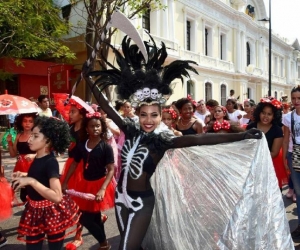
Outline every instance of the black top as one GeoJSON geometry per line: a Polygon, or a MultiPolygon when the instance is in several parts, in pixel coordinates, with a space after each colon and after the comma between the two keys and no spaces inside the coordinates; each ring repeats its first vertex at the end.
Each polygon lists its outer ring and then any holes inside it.
{"type": "MultiPolygon", "coordinates": [[[[53,156],[49,154],[41,158],[35,158],[32,164],[29,169],[28,173],[28,177],[31,177],[35,179],[45,186],[49,188],[50,188],[50,184],[49,180],[52,178],[56,178],[59,179],[59,165],[57,160],[53,156]]],[[[40,195],[34,188],[30,186],[26,186],[27,192],[30,199],[36,201],[45,200],[45,198],[40,195]]]]}
{"type": "MultiPolygon", "coordinates": [[[[283,132],[281,127],[275,124],[272,125],[272,126],[266,134],[265,134],[269,149],[270,151],[272,148],[272,144],[273,146],[274,139],[283,137],[283,132]]],[[[246,129],[248,130],[252,128],[257,128],[257,122],[253,122],[249,124],[246,129]]]]}
{"type": "Polygon", "coordinates": [[[77,143],[78,145],[79,139],[79,130],[77,131],[74,130],[74,126],[71,126],[70,129],[71,141],[70,145],[68,149],[68,154],[69,158],[74,158],[75,154],[76,154],[76,150],[75,150],[77,143]]]}
{"type": "Polygon", "coordinates": [[[16,148],[17,146],[17,150],[20,155],[33,154],[35,154],[35,152],[31,150],[30,149],[28,143],[29,142],[23,142],[17,141],[16,148]]]}
{"type": "Polygon", "coordinates": [[[180,131],[182,134],[183,135],[188,135],[197,134],[197,130],[196,132],[193,128],[193,124],[194,125],[196,121],[187,129],[183,130],[179,129],[177,125],[176,126],[176,130],[180,131]]]}
{"type": "Polygon", "coordinates": [[[83,175],[85,180],[94,181],[92,180],[97,180],[105,176],[106,174],[106,166],[109,164],[114,163],[114,158],[113,151],[111,146],[105,142],[101,140],[98,145],[89,152],[87,151],[85,147],[86,143],[79,143],[77,147],[77,151],[75,155],[74,156],[74,160],[79,163],[82,158],[84,162],[83,166],[84,168],[83,175]]]}

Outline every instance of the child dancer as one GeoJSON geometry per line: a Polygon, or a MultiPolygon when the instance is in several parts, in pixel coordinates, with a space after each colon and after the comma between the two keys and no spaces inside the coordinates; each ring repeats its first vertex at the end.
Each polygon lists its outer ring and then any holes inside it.
{"type": "Polygon", "coordinates": [[[77,151],[74,157],[74,162],[71,164],[76,167],[78,163],[83,159],[83,179],[77,184],[77,192],[93,194],[96,196],[95,200],[90,201],[74,197],[74,199],[79,206],[82,213],[80,220],[80,223],[88,229],[88,230],[94,237],[99,242],[101,250],[107,250],[111,249],[106,237],[103,223],[101,219],[101,211],[114,207],[114,194],[115,186],[112,182],[114,171],[114,159],[112,147],[106,143],[107,137],[107,127],[105,121],[101,118],[101,114],[97,112],[93,114],[88,114],[84,123],[88,137],[85,143],[80,143],[76,149],[77,151]]]}
{"type": "MultiPolygon", "coordinates": [[[[8,145],[9,152],[11,157],[17,157],[17,161],[13,173],[18,171],[22,172],[27,173],[33,160],[35,156],[35,152],[30,149],[28,145],[28,141],[31,135],[32,129],[34,124],[34,120],[37,114],[31,113],[27,114],[21,114],[16,117],[16,126],[18,133],[14,142],[12,142],[12,136],[9,134],[6,138],[8,145]]],[[[24,203],[26,200],[26,189],[22,188],[20,191],[20,198],[24,203]]]]}
{"type": "Polygon", "coordinates": [[[243,130],[237,122],[230,121],[228,116],[227,109],[224,107],[219,105],[215,107],[214,106],[213,115],[213,119],[211,120],[207,126],[207,133],[233,133],[242,132],[243,130]]]}
{"type": "Polygon", "coordinates": [[[172,130],[175,136],[182,136],[182,133],[174,128],[176,127],[176,124],[178,120],[179,115],[177,111],[172,108],[167,108],[167,107],[162,110],[162,120],[165,125],[168,126],[169,129],[172,130]]]}
{"type": "Polygon", "coordinates": [[[13,173],[13,183],[12,185],[15,190],[25,187],[28,193],[26,206],[19,223],[18,234],[18,239],[26,242],[26,250],[35,250],[42,249],[43,241],[47,235],[49,250],[60,250],[63,245],[63,240],[70,232],[66,235],[65,231],[70,227],[77,224],[80,214],[78,207],[68,196],[63,196],[59,176],[59,165],[56,159],[50,152],[54,150],[60,153],[64,152],[68,146],[70,141],[69,129],[67,123],[61,121],[55,118],[42,117],[38,117],[35,122],[29,142],[29,146],[31,150],[36,152],[36,157],[27,173],[17,172],[13,173]]]}

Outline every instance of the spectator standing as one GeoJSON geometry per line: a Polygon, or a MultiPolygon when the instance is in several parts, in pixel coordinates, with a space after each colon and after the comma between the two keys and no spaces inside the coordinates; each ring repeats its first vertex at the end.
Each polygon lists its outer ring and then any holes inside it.
{"type": "Polygon", "coordinates": [[[38,107],[38,112],[39,116],[43,116],[50,117],[52,116],[52,112],[50,108],[49,107],[50,105],[48,97],[45,95],[41,95],[38,97],[39,109],[38,107]]]}

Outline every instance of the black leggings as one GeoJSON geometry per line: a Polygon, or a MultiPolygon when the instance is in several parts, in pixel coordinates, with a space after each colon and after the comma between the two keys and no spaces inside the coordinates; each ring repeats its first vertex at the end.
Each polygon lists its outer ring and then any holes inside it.
{"type": "MultiPolygon", "coordinates": [[[[26,243],[26,250],[41,250],[43,246],[43,240],[42,240],[39,239],[43,239],[45,236],[45,234],[39,234],[41,235],[33,236],[26,236],[26,240],[29,241],[34,241],[41,240],[40,241],[36,243],[26,243]]],[[[58,250],[62,249],[63,245],[64,239],[63,239],[59,241],[51,242],[51,240],[54,240],[62,238],[65,234],[65,232],[63,232],[58,234],[52,235],[48,235],[47,237],[49,241],[48,242],[48,246],[49,250],[58,250]]]]}
{"type": "Polygon", "coordinates": [[[141,209],[136,212],[129,208],[124,204],[120,202],[116,203],[115,210],[118,228],[120,232],[121,240],[119,250],[124,250],[122,249],[131,250],[137,250],[141,249],[141,246],[146,233],[150,223],[154,207],[155,199],[152,189],[151,192],[147,191],[143,192],[132,192],[128,191],[128,194],[130,194],[130,197],[135,199],[138,197],[133,193],[140,193],[139,197],[142,199],[143,205],[141,209]],[[119,218],[118,209],[121,210],[119,218]]]}
{"type": "Polygon", "coordinates": [[[88,212],[84,211],[82,211],[81,210],[82,214],[80,218],[80,224],[81,224],[88,229],[88,230],[99,243],[104,243],[106,240],[106,236],[104,228],[104,225],[101,219],[101,212],[95,213],[88,212]]]}

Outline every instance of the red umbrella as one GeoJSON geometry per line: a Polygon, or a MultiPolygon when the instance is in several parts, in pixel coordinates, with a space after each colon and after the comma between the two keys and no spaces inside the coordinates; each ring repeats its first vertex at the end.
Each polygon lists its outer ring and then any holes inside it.
{"type": "Polygon", "coordinates": [[[38,111],[38,107],[36,103],[30,101],[30,100],[20,96],[18,96],[7,94],[2,94],[4,95],[0,95],[0,115],[14,114],[33,113],[37,113],[38,111]]]}
{"type": "Polygon", "coordinates": [[[92,113],[94,113],[95,112],[92,107],[88,105],[88,104],[78,97],[73,95],[72,96],[70,99],[71,100],[68,100],[69,94],[65,93],[53,93],[54,98],[55,106],[57,110],[63,117],[66,121],[69,121],[69,113],[70,107],[72,104],[76,104],[77,108],[78,107],[84,108],[87,112],[92,113]]]}

